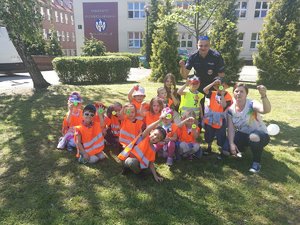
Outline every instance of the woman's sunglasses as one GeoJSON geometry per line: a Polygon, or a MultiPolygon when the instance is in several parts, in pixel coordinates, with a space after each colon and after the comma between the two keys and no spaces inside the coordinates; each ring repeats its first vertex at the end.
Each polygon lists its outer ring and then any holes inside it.
{"type": "Polygon", "coordinates": [[[86,116],[94,117],[95,114],[93,113],[86,112],[85,111],[84,116],[88,117],[86,116]]]}

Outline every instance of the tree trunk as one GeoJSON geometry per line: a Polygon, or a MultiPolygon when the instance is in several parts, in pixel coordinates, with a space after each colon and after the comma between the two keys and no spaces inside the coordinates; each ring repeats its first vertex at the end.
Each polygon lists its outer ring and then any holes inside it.
{"type": "Polygon", "coordinates": [[[26,52],[25,47],[21,40],[13,39],[12,40],[12,41],[18,53],[22,60],[32,79],[33,83],[35,89],[42,89],[46,88],[51,85],[45,80],[37,66],[30,54],[26,52]]]}

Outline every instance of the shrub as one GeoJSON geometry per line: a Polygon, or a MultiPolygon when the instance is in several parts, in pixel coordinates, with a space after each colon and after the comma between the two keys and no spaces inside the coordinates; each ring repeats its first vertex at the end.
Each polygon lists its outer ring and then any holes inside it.
{"type": "Polygon", "coordinates": [[[131,59],[131,67],[135,68],[139,67],[139,57],[143,56],[140,54],[135,53],[123,52],[109,52],[107,53],[106,54],[106,55],[111,56],[123,56],[127,57],[131,59]]]}
{"type": "Polygon", "coordinates": [[[86,39],[84,42],[84,46],[82,48],[82,56],[104,56],[105,54],[106,48],[103,42],[97,39],[93,38],[89,39],[86,39]]]}
{"type": "Polygon", "coordinates": [[[56,58],[52,61],[55,70],[59,77],[61,82],[65,84],[98,84],[119,82],[123,82],[127,80],[131,62],[128,57],[120,56],[100,56],[98,57],[60,57],[56,58]]]}

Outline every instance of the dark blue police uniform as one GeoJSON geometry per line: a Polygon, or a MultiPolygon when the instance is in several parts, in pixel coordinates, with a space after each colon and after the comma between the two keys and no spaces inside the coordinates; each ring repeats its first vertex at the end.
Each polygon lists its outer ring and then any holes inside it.
{"type": "Polygon", "coordinates": [[[187,61],[185,67],[186,69],[191,70],[193,67],[195,71],[194,75],[195,74],[200,80],[200,86],[198,90],[203,93],[203,88],[207,86],[208,84],[212,83],[214,78],[218,76],[218,73],[224,72],[225,67],[223,58],[222,57],[219,52],[215,50],[209,49],[208,53],[205,58],[201,57],[198,51],[191,55],[187,61]]]}

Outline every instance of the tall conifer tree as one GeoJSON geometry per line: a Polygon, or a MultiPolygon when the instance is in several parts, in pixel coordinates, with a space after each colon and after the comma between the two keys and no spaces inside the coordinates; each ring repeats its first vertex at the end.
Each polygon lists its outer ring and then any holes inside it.
{"type": "Polygon", "coordinates": [[[179,72],[178,59],[178,54],[177,50],[179,43],[178,41],[177,26],[175,21],[165,20],[164,21],[164,17],[172,12],[172,5],[170,0],[166,0],[164,5],[160,5],[159,10],[159,23],[157,23],[157,28],[154,32],[153,37],[152,49],[151,62],[150,64],[152,69],[151,80],[156,81],[162,81],[164,77],[167,73],[173,73],[178,80],[180,76],[179,72]]]}
{"type": "Polygon", "coordinates": [[[260,42],[258,48],[258,54],[254,57],[254,61],[259,70],[259,83],[267,84],[275,86],[295,86],[299,84],[300,74],[299,70],[300,66],[300,9],[300,0],[277,0],[272,2],[271,8],[265,20],[265,23],[262,31],[260,35],[260,42]]]}

